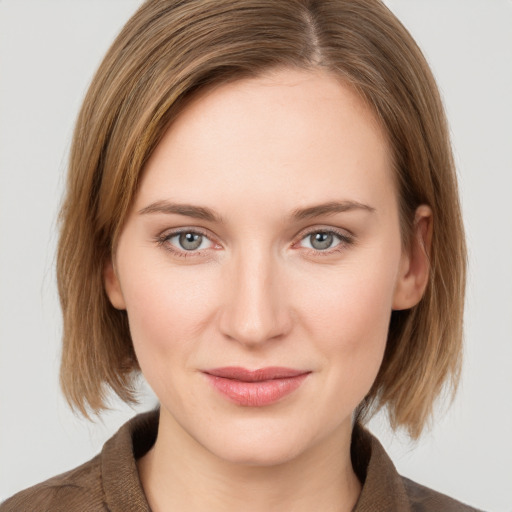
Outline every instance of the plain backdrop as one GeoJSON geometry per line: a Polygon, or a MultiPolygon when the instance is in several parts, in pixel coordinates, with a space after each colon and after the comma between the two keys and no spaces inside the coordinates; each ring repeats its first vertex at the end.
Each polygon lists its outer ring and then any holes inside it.
{"type": "MultiPolygon", "coordinates": [[[[141,2],[137,0],[0,0],[0,501],[19,490],[89,460],[120,425],[134,414],[134,410],[112,400],[112,411],[94,424],[73,416],[65,404],[57,385],[61,324],[54,274],[56,222],[74,119],[90,79],[113,38],[141,2]]],[[[470,254],[469,290],[467,295],[465,364],[460,392],[451,409],[439,413],[434,427],[417,444],[391,432],[381,416],[370,425],[382,440],[403,475],[488,511],[512,511],[512,18],[512,2],[508,0],[388,0],[388,4],[421,45],[438,79],[449,117],[458,169],[470,254]]],[[[155,400],[143,384],[140,411],[155,405],[155,400]]]]}

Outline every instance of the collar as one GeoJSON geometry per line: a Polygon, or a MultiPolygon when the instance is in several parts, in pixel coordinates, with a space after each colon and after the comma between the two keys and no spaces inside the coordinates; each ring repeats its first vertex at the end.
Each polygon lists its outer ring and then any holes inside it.
{"type": "MultiPolygon", "coordinates": [[[[102,482],[106,502],[111,512],[151,512],[138,475],[136,459],[145,454],[153,445],[156,439],[158,429],[159,409],[137,416],[124,425],[110,440],[106,442],[101,453],[101,464],[102,482]]],[[[360,425],[356,424],[354,428],[351,447],[352,462],[357,475],[362,483],[362,491],[352,512],[375,512],[377,503],[379,512],[411,512],[409,502],[403,481],[392,462],[379,441],[360,425]]]]}

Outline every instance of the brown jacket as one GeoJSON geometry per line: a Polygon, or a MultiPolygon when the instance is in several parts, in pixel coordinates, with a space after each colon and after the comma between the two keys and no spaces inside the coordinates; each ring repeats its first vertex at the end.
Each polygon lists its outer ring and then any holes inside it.
{"type": "MultiPolygon", "coordinates": [[[[81,466],[18,493],[0,505],[0,512],[150,512],[137,472],[136,460],[150,449],[156,438],[158,422],[158,411],[152,411],[135,417],[123,426],[104,446],[101,453],[81,466]]],[[[355,470],[363,483],[362,491],[353,512],[469,512],[475,509],[400,476],[378,440],[361,427],[356,427],[353,438],[352,449],[355,470]]]]}

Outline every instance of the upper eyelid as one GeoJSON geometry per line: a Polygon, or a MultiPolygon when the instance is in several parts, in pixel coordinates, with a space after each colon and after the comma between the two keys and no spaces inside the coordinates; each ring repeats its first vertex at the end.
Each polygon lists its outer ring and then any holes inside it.
{"type": "Polygon", "coordinates": [[[179,228],[163,230],[160,234],[155,237],[157,244],[173,254],[177,257],[182,256],[189,257],[200,256],[210,249],[215,249],[215,247],[210,247],[204,249],[190,250],[182,249],[169,242],[171,239],[183,233],[191,233],[198,234],[208,239],[213,246],[217,245],[219,244],[200,228],[188,228],[179,228]]]}
{"type": "MultiPolygon", "coordinates": [[[[353,233],[346,229],[337,228],[330,226],[310,226],[300,231],[294,238],[291,244],[293,246],[308,236],[312,234],[321,232],[326,233],[331,233],[343,239],[353,239],[354,237],[353,233]]],[[[169,239],[182,233],[195,233],[203,236],[209,239],[214,244],[223,245],[218,242],[217,237],[213,236],[208,230],[198,227],[185,227],[164,230],[158,237],[160,240],[169,239]]]]}
{"type": "MultiPolygon", "coordinates": [[[[200,228],[175,228],[177,229],[165,230],[157,237],[161,240],[169,240],[174,237],[184,233],[191,233],[200,235],[206,238],[214,245],[220,245],[216,238],[211,235],[207,231],[200,228]]],[[[200,252],[207,249],[201,249],[203,250],[191,251],[189,252],[200,252]]]]}
{"type": "Polygon", "coordinates": [[[330,233],[334,234],[343,238],[355,238],[354,234],[350,231],[346,229],[337,228],[328,226],[313,226],[315,227],[306,228],[299,233],[296,238],[297,240],[301,240],[306,237],[314,233],[320,233],[318,232],[326,233],[330,233]]]}
{"type": "MultiPolygon", "coordinates": [[[[295,246],[306,239],[313,234],[318,233],[326,233],[331,234],[338,238],[340,243],[339,245],[348,244],[352,244],[354,241],[354,236],[345,234],[337,230],[331,229],[314,229],[298,237],[297,241],[293,242],[292,246],[295,246]]],[[[330,250],[336,249],[338,247],[337,245],[333,248],[329,248],[325,250],[318,250],[305,247],[304,249],[317,252],[319,253],[328,254],[330,250]]]]}
{"type": "Polygon", "coordinates": [[[214,242],[214,238],[206,229],[196,227],[192,228],[183,227],[185,228],[176,228],[163,230],[159,236],[159,238],[170,238],[177,235],[184,233],[191,233],[198,234],[204,236],[214,242]]]}
{"type": "MultiPolygon", "coordinates": [[[[326,226],[320,225],[318,226],[311,226],[301,229],[296,237],[305,236],[310,233],[321,232],[330,232],[342,234],[347,233],[349,237],[354,235],[348,229],[344,228],[338,228],[331,226],[326,226]]],[[[183,226],[185,227],[169,228],[162,231],[162,235],[167,234],[177,234],[185,232],[198,233],[207,236],[211,236],[209,230],[201,227],[193,226],[194,227],[183,226]]]]}

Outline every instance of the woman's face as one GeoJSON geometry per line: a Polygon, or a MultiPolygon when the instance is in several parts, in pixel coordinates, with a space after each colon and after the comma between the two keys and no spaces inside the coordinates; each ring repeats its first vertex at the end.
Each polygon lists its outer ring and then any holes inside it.
{"type": "Polygon", "coordinates": [[[113,267],[108,264],[105,273],[107,293],[115,307],[127,310],[133,342],[141,370],[161,402],[161,427],[225,460],[254,464],[273,464],[289,460],[322,445],[350,436],[352,413],[373,384],[384,354],[391,309],[407,307],[404,288],[410,258],[402,252],[396,194],[389,147],[372,113],[352,90],[327,73],[285,69],[254,79],[248,79],[215,88],[195,99],[172,125],[156,149],[145,169],[136,200],[121,233],[113,267]]]}

